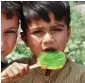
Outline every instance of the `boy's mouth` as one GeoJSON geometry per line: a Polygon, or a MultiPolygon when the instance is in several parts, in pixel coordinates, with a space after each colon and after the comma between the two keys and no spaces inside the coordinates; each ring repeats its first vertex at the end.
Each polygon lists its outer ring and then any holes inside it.
{"type": "Polygon", "coordinates": [[[52,48],[47,48],[42,51],[56,51],[56,49],[52,48]]]}

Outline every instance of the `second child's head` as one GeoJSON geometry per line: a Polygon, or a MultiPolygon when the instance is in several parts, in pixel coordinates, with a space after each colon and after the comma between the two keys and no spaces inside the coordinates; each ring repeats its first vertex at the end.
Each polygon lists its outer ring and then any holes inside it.
{"type": "Polygon", "coordinates": [[[23,11],[22,22],[22,26],[21,26],[24,33],[23,32],[22,38],[27,45],[28,46],[30,47],[35,57],[37,57],[41,51],[50,50],[57,50],[64,51],[66,44],[68,41],[70,34],[70,26],[69,28],[70,22],[70,7],[68,2],[62,1],[34,1],[26,2],[28,1],[24,1],[22,2],[23,6],[23,11]]]}
{"type": "Polygon", "coordinates": [[[2,59],[9,54],[15,45],[17,37],[17,32],[19,24],[19,21],[21,13],[21,2],[19,1],[1,1],[1,55],[2,59]]]}

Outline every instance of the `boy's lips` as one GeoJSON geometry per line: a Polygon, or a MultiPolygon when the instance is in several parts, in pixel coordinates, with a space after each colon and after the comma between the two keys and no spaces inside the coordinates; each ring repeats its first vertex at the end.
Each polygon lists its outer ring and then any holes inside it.
{"type": "Polygon", "coordinates": [[[51,48],[46,48],[42,51],[55,51],[57,49],[51,48]]]}
{"type": "Polygon", "coordinates": [[[1,51],[2,54],[4,51],[1,51]]]}
{"type": "Polygon", "coordinates": [[[1,51],[1,55],[4,55],[6,53],[3,51],[1,51]]]}

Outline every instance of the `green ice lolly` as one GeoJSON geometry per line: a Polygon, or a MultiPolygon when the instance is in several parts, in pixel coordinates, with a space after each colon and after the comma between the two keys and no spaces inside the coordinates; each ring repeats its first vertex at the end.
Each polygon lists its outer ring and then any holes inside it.
{"type": "Polygon", "coordinates": [[[62,68],[65,64],[66,60],[65,54],[62,52],[60,51],[51,50],[47,51],[44,51],[40,53],[38,58],[37,59],[37,64],[39,64],[42,69],[49,69],[53,70],[62,68]]]}

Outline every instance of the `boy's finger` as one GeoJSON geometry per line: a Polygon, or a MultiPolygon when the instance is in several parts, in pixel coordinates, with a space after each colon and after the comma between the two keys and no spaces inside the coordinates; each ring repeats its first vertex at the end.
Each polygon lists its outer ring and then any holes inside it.
{"type": "Polygon", "coordinates": [[[16,62],[13,64],[14,68],[15,66],[17,70],[18,69],[21,77],[22,76],[24,75],[26,71],[24,66],[20,65],[21,64],[16,62]]]}
{"type": "Polygon", "coordinates": [[[10,65],[7,69],[2,72],[3,75],[7,75],[8,76],[10,80],[17,78],[19,75],[20,77],[20,72],[19,68],[17,68],[15,64],[17,63],[14,63],[10,65]]]}
{"type": "Polygon", "coordinates": [[[9,78],[9,80],[13,80],[15,78],[15,74],[13,72],[14,67],[11,65],[7,70],[7,72],[6,72],[9,78]]]}
{"type": "Polygon", "coordinates": [[[20,71],[17,67],[13,65],[11,68],[11,70],[13,74],[14,79],[18,78],[20,75],[20,71]]]}
{"type": "Polygon", "coordinates": [[[26,64],[24,64],[20,63],[20,64],[24,69],[23,68],[20,72],[22,73],[24,70],[24,74],[21,76],[25,76],[29,71],[29,66],[26,64]]]}
{"type": "Polygon", "coordinates": [[[24,64],[20,63],[20,66],[21,64],[23,68],[24,67],[27,74],[29,72],[29,68],[28,64],[24,64]]]}
{"type": "Polygon", "coordinates": [[[13,80],[14,76],[10,68],[12,66],[9,67],[1,73],[1,81],[4,81],[2,83],[5,81],[8,82],[11,80],[13,80]]]}
{"type": "Polygon", "coordinates": [[[2,77],[1,78],[1,83],[5,83],[9,82],[9,77],[5,76],[7,77],[4,76],[2,77]]]}

